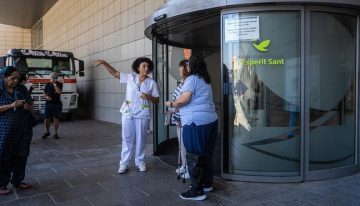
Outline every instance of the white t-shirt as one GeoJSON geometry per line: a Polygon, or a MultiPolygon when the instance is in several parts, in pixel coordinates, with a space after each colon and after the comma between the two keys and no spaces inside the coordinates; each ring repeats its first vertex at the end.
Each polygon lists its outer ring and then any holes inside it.
{"type": "Polygon", "coordinates": [[[157,83],[153,79],[149,77],[145,79],[142,83],[139,83],[139,75],[134,73],[124,73],[120,72],[120,84],[127,84],[126,91],[126,95],[125,100],[120,110],[121,113],[129,117],[146,118],[151,119],[150,105],[150,101],[140,98],[143,93],[148,94],[154,97],[159,97],[159,91],[157,83]]]}

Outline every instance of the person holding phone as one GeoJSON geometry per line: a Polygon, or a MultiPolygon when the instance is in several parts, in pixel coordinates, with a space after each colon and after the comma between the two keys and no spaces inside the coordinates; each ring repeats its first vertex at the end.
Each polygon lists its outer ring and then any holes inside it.
{"type": "Polygon", "coordinates": [[[54,72],[53,71],[50,75],[50,80],[45,86],[44,91],[44,95],[46,99],[45,107],[44,122],[45,128],[46,130],[42,137],[42,139],[46,139],[51,134],[50,131],[50,118],[54,118],[54,136],[52,136],[56,139],[60,138],[58,135],[59,119],[61,114],[62,108],[62,103],[60,97],[61,92],[63,87],[62,83],[58,81],[58,73],[54,72]]]}
{"type": "Polygon", "coordinates": [[[30,151],[30,146],[32,139],[33,133],[33,129],[34,121],[36,124],[36,120],[32,114],[33,104],[33,100],[30,93],[25,85],[27,80],[26,74],[21,73],[15,91],[15,96],[17,100],[24,100],[24,108],[17,108],[17,110],[20,114],[23,120],[23,125],[22,130],[23,134],[21,139],[18,143],[18,147],[20,152],[17,153],[16,157],[16,161],[12,169],[12,176],[11,183],[21,189],[27,189],[32,186],[24,182],[26,170],[27,161],[30,151]]]}
{"type": "Polygon", "coordinates": [[[14,67],[8,66],[1,69],[0,74],[0,148],[0,195],[6,195],[12,193],[7,187],[8,183],[10,182],[16,187],[20,189],[26,189],[31,186],[21,181],[25,178],[21,173],[22,162],[24,159],[23,157],[28,155],[29,151],[23,147],[23,141],[25,134],[25,128],[23,125],[26,117],[22,111],[31,109],[31,106],[22,99],[17,99],[17,92],[20,92],[17,88],[18,81],[20,77],[20,72],[14,67]]]}

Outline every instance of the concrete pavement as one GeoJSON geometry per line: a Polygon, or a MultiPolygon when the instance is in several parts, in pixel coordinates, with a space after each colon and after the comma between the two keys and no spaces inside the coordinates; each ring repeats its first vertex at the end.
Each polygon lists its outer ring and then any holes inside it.
{"type": "Polygon", "coordinates": [[[34,142],[31,146],[31,154],[28,161],[26,181],[34,186],[30,189],[22,191],[13,189],[13,194],[6,196],[0,196],[0,206],[61,205],[92,205],[106,206],[119,205],[137,206],[146,205],[172,205],[249,205],[253,206],[262,205],[278,206],[283,205],[336,205],[341,206],[352,205],[356,206],[360,205],[360,174],[331,180],[301,183],[254,183],[226,181],[216,177],[213,192],[208,193],[208,199],[202,202],[184,201],[179,198],[179,193],[187,190],[188,186],[176,179],[175,168],[163,162],[157,157],[151,155],[152,149],[152,138],[147,139],[147,159],[148,171],[144,173],[139,172],[135,167],[132,160],[129,172],[121,175],[117,174],[119,157],[121,146],[120,129],[119,125],[94,120],[74,120],[61,123],[60,139],[56,140],[51,136],[42,141],[43,128],[41,124],[34,129],[34,142]]]}

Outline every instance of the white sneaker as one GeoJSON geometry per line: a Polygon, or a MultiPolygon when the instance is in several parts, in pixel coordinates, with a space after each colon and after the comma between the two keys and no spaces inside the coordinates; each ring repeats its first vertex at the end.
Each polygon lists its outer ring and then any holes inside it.
{"type": "Polygon", "coordinates": [[[128,168],[128,166],[127,165],[123,165],[123,164],[119,166],[118,173],[121,174],[127,172],[128,168]]]}
{"type": "Polygon", "coordinates": [[[176,173],[179,174],[181,174],[185,172],[186,170],[187,172],[187,168],[183,165],[181,167],[176,169],[176,173]]]}
{"type": "Polygon", "coordinates": [[[187,173],[183,173],[181,176],[181,177],[186,179],[190,179],[190,177],[189,172],[185,172],[187,173]]]}
{"type": "Polygon", "coordinates": [[[209,187],[205,187],[203,188],[204,192],[209,192],[213,191],[213,187],[211,186],[209,187]]]}
{"type": "Polygon", "coordinates": [[[140,172],[146,172],[147,170],[146,165],[147,164],[143,163],[137,166],[140,172]]]}

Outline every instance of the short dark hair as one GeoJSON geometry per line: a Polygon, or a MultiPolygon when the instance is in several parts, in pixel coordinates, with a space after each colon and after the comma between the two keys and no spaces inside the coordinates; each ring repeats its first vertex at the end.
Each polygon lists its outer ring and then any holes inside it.
{"type": "Polygon", "coordinates": [[[187,69],[188,65],[188,63],[189,61],[185,59],[181,60],[179,63],[179,67],[183,67],[184,68],[184,72],[187,77],[189,74],[187,69]]]}
{"type": "Polygon", "coordinates": [[[6,66],[1,69],[6,71],[4,73],[4,78],[9,77],[12,73],[16,71],[17,72],[19,72],[16,67],[10,66],[6,66]]]}
{"type": "Polygon", "coordinates": [[[138,67],[139,69],[140,64],[144,62],[148,63],[148,68],[150,73],[151,72],[153,71],[153,67],[154,67],[153,63],[149,58],[145,57],[140,57],[136,59],[132,64],[132,70],[136,73],[138,74],[139,72],[138,67]]]}
{"type": "Polygon", "coordinates": [[[20,76],[19,81],[18,79],[19,82],[26,81],[28,79],[26,74],[25,73],[21,73],[20,76]]]}
{"type": "Polygon", "coordinates": [[[202,57],[196,56],[191,56],[189,60],[189,65],[190,71],[189,75],[197,75],[203,78],[206,83],[209,84],[211,83],[211,79],[209,74],[207,70],[207,66],[205,62],[202,57]]]}

